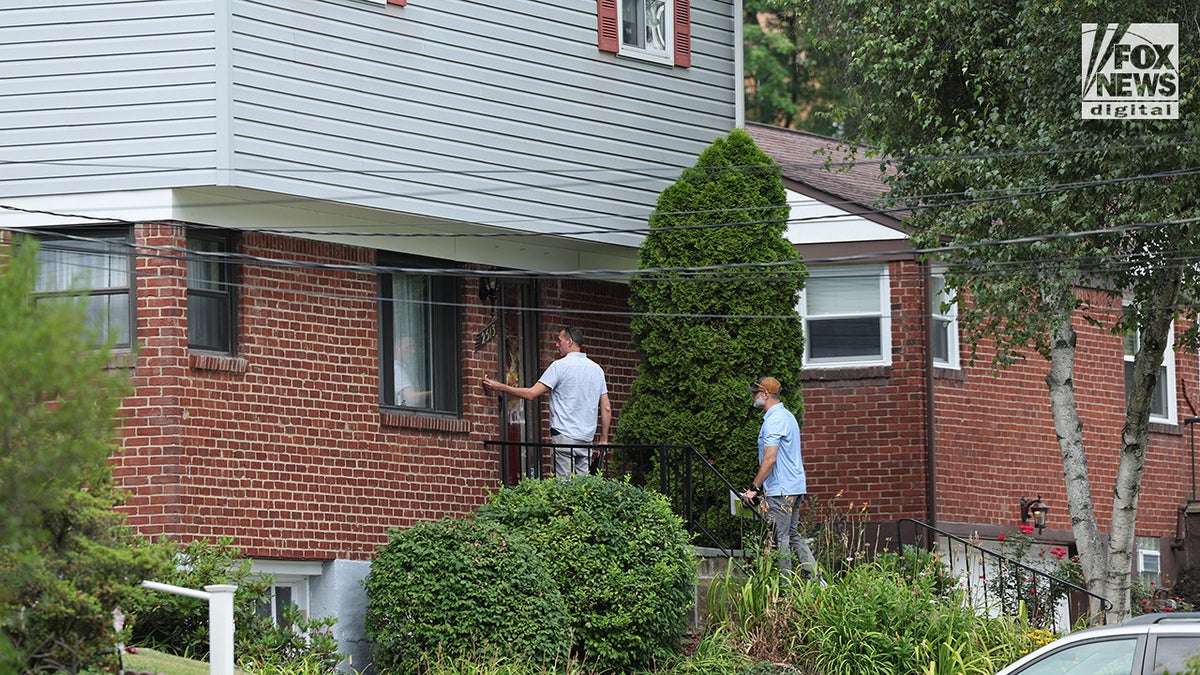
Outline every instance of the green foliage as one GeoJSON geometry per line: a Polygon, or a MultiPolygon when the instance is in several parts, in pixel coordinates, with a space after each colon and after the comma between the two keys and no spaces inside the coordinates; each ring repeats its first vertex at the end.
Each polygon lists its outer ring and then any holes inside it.
{"type": "Polygon", "coordinates": [[[132,605],[140,582],[162,568],[166,561],[157,550],[134,537],[125,526],[123,518],[114,509],[116,502],[106,464],[93,467],[92,479],[83,481],[81,488],[67,491],[62,501],[45,510],[42,526],[47,534],[37,545],[12,546],[0,552],[0,575],[6,580],[3,631],[17,650],[16,660],[0,662],[0,672],[80,671],[98,668],[116,668],[115,644],[124,640],[127,630],[119,634],[114,627],[114,610],[132,605]]]}
{"type": "MultiPolygon", "coordinates": [[[[199,589],[216,584],[230,584],[238,586],[234,596],[235,630],[235,658],[242,668],[259,672],[284,671],[331,672],[342,659],[331,631],[335,618],[308,619],[302,616],[294,605],[284,609],[285,621],[277,627],[270,617],[259,612],[260,606],[270,600],[271,577],[251,575],[251,561],[243,557],[231,538],[221,538],[215,541],[195,540],[182,544],[166,540],[157,544],[172,563],[151,580],[185,588],[199,589]]],[[[127,609],[130,627],[129,642],[171,654],[206,660],[210,642],[208,606],[203,600],[144,588],[127,609]]]]}
{"type": "Polygon", "coordinates": [[[128,383],[125,371],[109,370],[111,343],[100,339],[87,328],[85,309],[80,302],[34,302],[38,247],[36,241],[26,240],[21,246],[0,246],[0,501],[0,546],[46,534],[46,510],[61,506],[69,491],[80,487],[81,477],[89,474],[114,451],[115,418],[128,383]]]}
{"type": "Polygon", "coordinates": [[[334,672],[343,657],[338,651],[338,644],[331,631],[336,622],[335,616],[312,619],[303,616],[296,605],[290,604],[283,608],[281,622],[277,625],[267,616],[257,615],[237,624],[244,635],[236,639],[235,656],[240,667],[249,673],[301,675],[320,675],[334,672]]]}
{"type": "Polygon", "coordinates": [[[440,654],[453,661],[465,655],[504,660],[512,658],[541,667],[553,668],[566,662],[571,642],[570,619],[543,557],[516,534],[488,520],[443,519],[393,533],[391,540],[380,550],[364,583],[369,603],[366,618],[366,630],[375,642],[374,657],[376,666],[385,672],[416,673],[427,654],[440,654]]]}
{"type": "MultiPolygon", "coordinates": [[[[1174,259],[1175,251],[1194,249],[1196,227],[1145,228],[1079,237],[1029,239],[1000,246],[979,244],[1021,237],[1101,230],[1120,224],[1170,222],[1191,216],[1200,179],[1193,171],[1164,180],[1138,178],[1195,167],[1200,152],[1194,144],[1172,142],[1168,136],[1195,134],[1200,125],[1193,87],[1181,91],[1179,120],[1080,120],[1080,24],[1089,21],[1175,21],[1194,26],[1196,5],[1149,0],[1066,3],[1049,0],[1022,3],[937,1],[922,3],[876,3],[866,0],[830,4],[798,0],[813,23],[827,27],[823,36],[852,57],[847,65],[848,107],[863,115],[860,139],[892,157],[898,169],[892,185],[892,201],[930,207],[913,213],[914,243],[922,248],[961,244],[938,255],[952,266],[948,278],[954,288],[970,288],[972,304],[960,307],[959,317],[974,345],[983,337],[1000,341],[997,365],[1009,364],[1029,344],[1048,352],[1048,335],[1058,318],[1087,301],[1070,291],[1102,277],[1105,296],[1118,299],[1127,294],[1141,306],[1177,267],[1160,263],[1174,259]]],[[[1195,31],[1180,30],[1180,81],[1194,81],[1200,48],[1195,31]]],[[[1122,317],[1100,312],[1092,317],[1111,327],[1122,317]]],[[[1195,272],[1187,271],[1187,288],[1197,289],[1195,272]]]]}
{"type": "Polygon", "coordinates": [[[745,105],[747,119],[772,125],[798,128],[829,136],[841,136],[851,118],[844,117],[832,118],[833,107],[842,99],[841,73],[845,57],[824,47],[817,39],[816,33],[797,11],[773,0],[747,0],[744,4],[743,50],[746,79],[745,105]]]}
{"type": "Polygon", "coordinates": [[[874,673],[881,675],[918,673],[991,674],[1032,647],[1024,625],[978,615],[946,581],[945,568],[929,553],[911,550],[904,554],[882,553],[871,562],[859,561],[825,584],[806,582],[791,586],[784,594],[778,587],[777,572],[770,564],[759,563],[745,576],[736,568],[712,581],[708,631],[728,636],[739,651],[760,662],[788,662],[805,672],[820,672],[828,675],[874,673]]]}
{"type": "Polygon", "coordinates": [[[797,597],[800,631],[807,636],[804,654],[812,665],[830,675],[870,672],[882,674],[911,672],[914,664],[925,670],[931,662],[939,673],[990,674],[1014,658],[1026,639],[1007,622],[981,617],[958,596],[947,597],[938,559],[926,553],[923,558],[927,573],[912,573],[912,552],[907,557],[884,553],[871,563],[856,565],[831,587],[797,597]]]}
{"type": "Polygon", "coordinates": [[[692,604],[697,562],[680,521],[662,496],[626,484],[593,476],[580,476],[570,480],[522,481],[518,486],[498,492],[480,511],[479,518],[502,524],[506,530],[519,534],[537,551],[564,600],[574,634],[574,657],[603,671],[623,672],[673,658],[679,651],[687,613],[692,604]]]}
{"type": "Polygon", "coordinates": [[[1200,223],[1195,218],[1195,196],[1200,190],[1200,144],[1191,142],[1200,132],[1200,89],[1192,85],[1200,76],[1200,3],[1165,0],[1032,0],[1028,2],[936,0],[921,3],[794,0],[825,40],[847,55],[848,107],[860,116],[859,141],[890,157],[894,169],[888,201],[913,209],[909,224],[914,247],[937,251],[938,262],[947,265],[946,282],[959,295],[958,318],[973,358],[984,357],[1001,369],[1035,351],[1051,360],[1051,404],[1060,438],[1081,560],[1092,591],[1110,598],[1116,617],[1129,612],[1127,556],[1133,545],[1136,500],[1146,457],[1150,412],[1164,350],[1171,348],[1171,325],[1178,318],[1177,347],[1194,351],[1200,341],[1200,268],[1191,263],[1200,244],[1200,223]],[[1088,23],[1177,22],[1178,119],[1084,120],[1080,111],[1081,24],[1088,23]],[[1138,338],[1122,431],[1120,463],[1110,542],[1098,532],[1074,389],[1075,319],[1138,338]]]}
{"type": "Polygon", "coordinates": [[[794,249],[783,237],[789,212],[779,170],[744,131],[738,130],[716,140],[676,182],[662,193],[650,221],[650,230],[639,252],[639,274],[631,282],[630,304],[638,314],[631,322],[634,344],[644,356],[628,402],[621,412],[620,443],[694,445],[726,475],[749,477],[757,470],[756,439],[761,420],[746,389],[758,377],[769,375],[780,380],[786,406],[801,418],[800,374],[803,345],[802,326],[794,308],[806,273],[794,249]]]}
{"type": "Polygon", "coordinates": [[[0,246],[0,537],[0,635],[0,671],[79,670],[116,665],[114,645],[121,640],[113,625],[113,610],[126,605],[139,582],[162,562],[155,552],[130,535],[121,516],[113,510],[121,498],[114,491],[107,459],[117,449],[115,419],[128,382],[125,372],[110,368],[111,343],[88,328],[85,309],[80,301],[35,302],[38,243],[27,239],[19,246],[0,246]]]}

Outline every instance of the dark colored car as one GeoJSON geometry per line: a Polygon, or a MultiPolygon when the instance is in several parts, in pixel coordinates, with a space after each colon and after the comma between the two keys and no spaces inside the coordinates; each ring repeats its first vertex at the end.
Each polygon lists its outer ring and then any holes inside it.
{"type": "Polygon", "coordinates": [[[1140,615],[1118,625],[1097,627],[1071,633],[1040,648],[999,671],[997,675],[1171,675],[1200,674],[1200,612],[1160,613],[1140,615]],[[1197,658],[1197,666],[1189,669],[1188,661],[1197,658]]]}

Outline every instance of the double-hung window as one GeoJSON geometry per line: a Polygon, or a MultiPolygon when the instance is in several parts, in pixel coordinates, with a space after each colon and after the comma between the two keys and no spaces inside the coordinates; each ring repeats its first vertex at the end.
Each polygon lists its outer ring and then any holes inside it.
{"type": "Polygon", "coordinates": [[[134,331],[133,276],[134,269],[129,230],[89,229],[72,231],[68,234],[41,236],[38,277],[35,287],[36,302],[51,302],[82,295],[89,327],[96,331],[98,339],[113,338],[115,348],[130,348],[134,331]]]}
{"type": "Polygon", "coordinates": [[[1161,559],[1157,539],[1152,537],[1136,537],[1135,544],[1137,552],[1137,571],[1144,585],[1148,588],[1155,586],[1161,586],[1161,559]]]}
{"type": "Polygon", "coordinates": [[[837,366],[891,365],[891,334],[890,317],[887,312],[889,284],[887,270],[882,265],[848,267],[810,268],[806,287],[801,294],[798,310],[803,319],[805,328],[805,365],[818,367],[837,366]]]}
{"type": "Polygon", "coordinates": [[[380,317],[382,405],[446,414],[460,413],[459,393],[458,286],[455,277],[407,273],[381,274],[380,283],[381,306],[380,317]]]}
{"type": "Polygon", "coordinates": [[[690,0],[599,0],[599,50],[688,68],[691,64],[690,25],[690,0]]]}
{"type": "Polygon", "coordinates": [[[960,367],[959,356],[957,313],[957,306],[953,299],[951,291],[947,288],[944,275],[939,273],[933,273],[930,280],[932,324],[932,333],[930,337],[930,347],[934,364],[939,367],[956,369],[960,367]]]}
{"type": "MultiPolygon", "coordinates": [[[[1163,362],[1159,369],[1157,380],[1151,403],[1150,420],[1154,422],[1176,424],[1175,375],[1174,349],[1169,347],[1163,352],[1163,362]]],[[[1133,380],[1135,356],[1140,346],[1140,334],[1135,330],[1124,333],[1124,368],[1127,398],[1130,393],[1133,380]]],[[[1173,328],[1168,337],[1169,344],[1173,344],[1173,328]]]]}
{"type": "Polygon", "coordinates": [[[230,354],[235,352],[236,320],[236,266],[232,260],[222,255],[232,251],[231,238],[228,233],[220,231],[197,231],[189,233],[187,240],[187,264],[188,342],[191,349],[230,354]]]}

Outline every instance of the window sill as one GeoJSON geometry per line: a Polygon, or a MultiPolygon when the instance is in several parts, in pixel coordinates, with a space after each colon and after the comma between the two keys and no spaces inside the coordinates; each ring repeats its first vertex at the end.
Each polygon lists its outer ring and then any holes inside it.
{"type": "Polygon", "coordinates": [[[189,357],[189,367],[195,370],[243,374],[248,371],[248,359],[225,355],[215,354],[190,352],[189,357]]]}
{"type": "Polygon", "coordinates": [[[888,365],[875,365],[873,366],[860,366],[820,367],[808,366],[802,372],[802,381],[834,381],[864,379],[890,378],[892,367],[888,365]]]}
{"type": "Polygon", "coordinates": [[[1180,425],[1168,423],[1170,422],[1150,420],[1148,424],[1148,431],[1152,433],[1182,436],[1183,430],[1180,425]]]}
{"type": "Polygon", "coordinates": [[[382,427],[402,428],[465,434],[471,432],[471,423],[464,419],[455,417],[444,417],[432,415],[425,415],[388,410],[380,410],[380,423],[382,427]]]}
{"type": "Polygon", "coordinates": [[[965,372],[960,369],[937,365],[935,364],[933,370],[933,379],[957,382],[965,382],[965,372]]]}

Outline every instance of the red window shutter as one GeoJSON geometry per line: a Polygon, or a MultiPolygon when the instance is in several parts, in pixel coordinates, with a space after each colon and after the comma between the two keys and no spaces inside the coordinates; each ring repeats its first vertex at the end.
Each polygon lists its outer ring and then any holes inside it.
{"type": "Polygon", "coordinates": [[[597,0],[598,8],[598,47],[600,51],[615,53],[619,51],[619,30],[617,14],[618,10],[617,0],[597,0]]]}
{"type": "Polygon", "coordinates": [[[674,65],[681,67],[691,67],[690,28],[690,0],[674,0],[674,65]]]}

